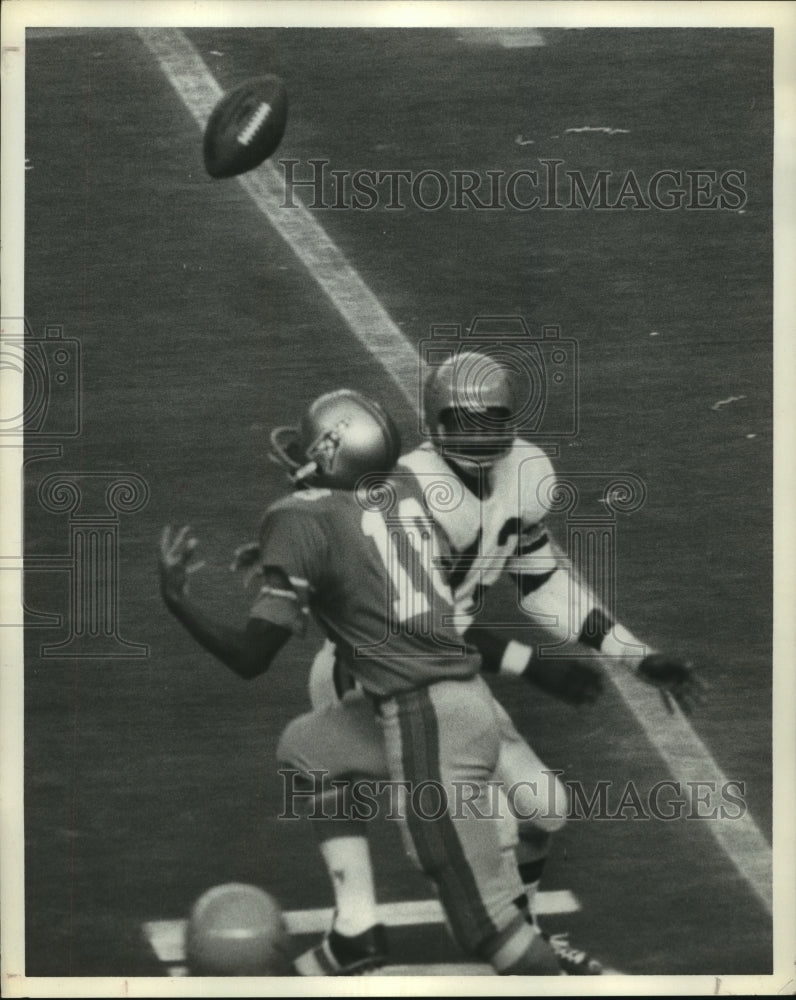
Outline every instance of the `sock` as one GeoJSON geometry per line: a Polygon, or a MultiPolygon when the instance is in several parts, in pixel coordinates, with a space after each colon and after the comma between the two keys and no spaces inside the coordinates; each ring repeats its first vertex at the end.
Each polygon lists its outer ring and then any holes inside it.
{"type": "Polygon", "coordinates": [[[320,848],[331,880],[335,899],[335,910],[334,927],[339,933],[349,936],[360,934],[377,922],[376,901],[372,869],[367,838],[363,835],[335,837],[323,841],[320,848]]]}
{"type": "Polygon", "coordinates": [[[557,976],[562,973],[555,953],[536,928],[520,920],[517,926],[511,926],[498,936],[499,942],[498,947],[492,946],[485,956],[499,975],[542,975],[557,976]]]}
{"type": "Polygon", "coordinates": [[[535,919],[535,904],[541,878],[546,862],[546,857],[542,857],[530,862],[521,863],[517,866],[524,886],[528,911],[530,916],[535,919]]]}
{"type": "Polygon", "coordinates": [[[552,841],[552,834],[526,825],[520,829],[519,842],[516,849],[516,861],[518,874],[522,883],[525,897],[527,901],[527,911],[529,918],[535,922],[535,904],[540,882],[548,857],[552,841]]]}

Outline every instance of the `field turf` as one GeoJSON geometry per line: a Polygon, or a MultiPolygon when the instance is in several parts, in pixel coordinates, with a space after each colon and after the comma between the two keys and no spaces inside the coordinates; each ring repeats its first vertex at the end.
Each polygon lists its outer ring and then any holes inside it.
{"type": "MultiPolygon", "coordinates": [[[[30,436],[25,488],[27,556],[70,555],[70,516],[44,508],[38,486],[53,473],[135,473],[149,488],[144,509],[118,515],[118,634],[147,655],[71,659],[41,652],[68,636],[70,577],[64,570],[31,569],[26,578],[26,607],[63,616],[62,626],[31,625],[26,634],[25,729],[26,975],[162,975],[141,928],[148,921],[184,917],[197,895],[218,882],[243,881],[263,885],[290,910],[331,905],[331,892],[309,830],[278,818],[280,794],[273,753],[284,722],[307,707],[306,674],[319,635],[289,645],[266,677],[246,685],[193,644],[160,604],[155,545],[164,523],[189,523],[200,536],[206,568],[194,578],[194,592],[229,620],[244,620],[245,594],[227,568],[232,549],[255,535],[260,514],[286,487],[267,455],[269,429],[295,419],[318,392],[346,384],[377,396],[396,414],[408,444],[417,439],[417,419],[402,394],[235,181],[212,182],[202,170],[200,132],[141,39],[131,30],[30,33],[27,45],[25,314],[35,334],[55,323],[82,349],[82,433],[63,441],[59,459],[37,454],[30,436]]],[[[612,192],[630,169],[645,183],[658,170],[742,171],[746,200],[726,209],[513,210],[321,209],[310,210],[413,345],[436,323],[466,324],[479,314],[521,314],[535,330],[552,323],[578,344],[579,433],[558,443],[561,472],[635,473],[647,487],[645,504],[617,521],[616,576],[618,616],[649,643],[686,654],[702,665],[712,692],[692,724],[728,778],[743,782],[746,807],[768,839],[771,825],[772,569],[772,34],[765,30],[546,31],[541,45],[507,45],[452,30],[207,30],[186,31],[223,89],[265,70],[283,75],[291,98],[288,129],[277,159],[329,160],[329,169],[519,171],[553,158],[587,178],[612,170],[612,192]]],[[[544,888],[572,890],[582,908],[547,922],[617,969],[633,974],[763,974],[771,970],[771,917],[701,821],[617,820],[573,820],[556,841],[544,888]]],[[[609,780],[614,800],[630,780],[643,790],[670,776],[659,756],[612,689],[595,708],[578,712],[504,682],[496,690],[544,761],[590,788],[609,780]]],[[[430,889],[404,858],[395,828],[373,830],[378,895],[384,902],[428,898],[430,889]]],[[[414,927],[393,934],[394,959],[403,962],[456,961],[457,951],[441,931],[414,927]]]]}

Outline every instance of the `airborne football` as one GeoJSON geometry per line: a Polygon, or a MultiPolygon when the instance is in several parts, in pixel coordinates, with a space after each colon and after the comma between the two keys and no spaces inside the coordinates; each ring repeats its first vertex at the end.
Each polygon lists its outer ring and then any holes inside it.
{"type": "Polygon", "coordinates": [[[206,171],[212,178],[219,179],[232,177],[249,171],[260,165],[276,151],[284,134],[287,118],[287,93],[285,85],[280,77],[270,74],[247,80],[223,96],[212,111],[204,132],[203,152],[206,171]]]}

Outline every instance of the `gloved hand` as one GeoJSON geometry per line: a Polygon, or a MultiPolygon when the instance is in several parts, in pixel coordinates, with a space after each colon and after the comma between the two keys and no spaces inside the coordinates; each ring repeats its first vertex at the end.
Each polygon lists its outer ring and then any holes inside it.
{"type": "Polygon", "coordinates": [[[668,710],[674,712],[673,701],[686,713],[690,715],[696,706],[704,701],[707,684],[695,673],[695,669],[691,663],[665,653],[650,653],[641,660],[636,671],[642,680],[658,688],[668,710]]]}

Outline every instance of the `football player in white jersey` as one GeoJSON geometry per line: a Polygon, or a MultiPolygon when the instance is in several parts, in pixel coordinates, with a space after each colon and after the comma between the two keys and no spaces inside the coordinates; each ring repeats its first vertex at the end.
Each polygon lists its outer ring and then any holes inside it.
{"type": "MultiPolygon", "coordinates": [[[[515,578],[521,611],[560,642],[576,637],[611,667],[631,670],[688,710],[700,693],[690,665],[648,649],[628,631],[610,619],[597,597],[575,579],[566,561],[549,537],[543,521],[556,478],[549,457],[537,446],[517,436],[513,417],[517,411],[510,372],[485,354],[462,351],[430,374],[424,389],[424,413],[429,440],[400,459],[398,472],[418,481],[428,512],[447,539],[446,551],[455,555],[430,554],[434,569],[444,573],[457,601],[457,623],[464,639],[482,651],[484,668],[523,677],[575,703],[593,700],[597,693],[593,672],[573,670],[572,660],[539,660],[532,648],[472,623],[486,589],[505,573],[515,578]]],[[[279,744],[280,763],[304,773],[325,769],[331,780],[359,775],[379,776],[378,731],[366,732],[358,721],[356,689],[327,642],[314,661],[309,685],[314,711],[290,724],[279,744]]],[[[381,957],[373,947],[373,928],[377,923],[372,871],[363,824],[352,823],[343,831],[339,822],[332,833],[322,834],[322,851],[335,893],[336,910],[333,928],[318,948],[311,950],[298,967],[303,974],[342,973],[381,957]]],[[[521,900],[533,921],[533,901],[553,834],[563,825],[567,802],[562,787],[517,732],[504,710],[498,706],[502,740],[499,775],[503,788],[535,789],[515,805],[518,821],[504,837],[506,848],[513,848],[528,898],[521,900]]],[[[600,965],[562,941],[557,943],[562,968],[570,974],[599,974],[600,965]]],[[[276,435],[277,455],[292,464],[276,435]]]]}

